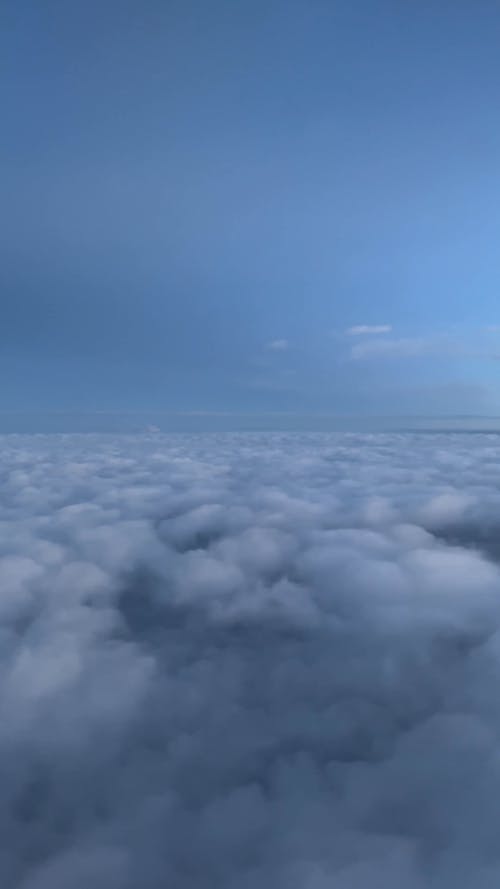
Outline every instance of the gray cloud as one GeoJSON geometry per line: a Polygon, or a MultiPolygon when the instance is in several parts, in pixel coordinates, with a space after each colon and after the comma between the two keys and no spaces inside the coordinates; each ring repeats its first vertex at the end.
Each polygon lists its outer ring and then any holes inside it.
{"type": "Polygon", "coordinates": [[[499,441],[496,435],[342,434],[167,436],[159,434],[132,436],[4,436],[1,441],[0,570],[1,599],[0,783],[0,884],[7,889],[100,889],[240,887],[247,889],[356,889],[493,888],[500,877],[497,829],[500,783],[498,765],[500,643],[499,492],[495,483],[499,441]]]}

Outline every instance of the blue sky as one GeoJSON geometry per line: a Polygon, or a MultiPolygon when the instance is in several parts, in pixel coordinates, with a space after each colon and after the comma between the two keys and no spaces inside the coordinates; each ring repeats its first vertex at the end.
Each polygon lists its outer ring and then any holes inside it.
{"type": "Polygon", "coordinates": [[[496,2],[321,2],[314,0],[275,2],[39,2],[5,2],[0,42],[3,133],[0,149],[3,173],[2,320],[0,331],[0,412],[36,412],[40,419],[54,412],[179,412],[391,415],[395,414],[494,413],[500,409],[500,188],[500,8],[496,2]]]}

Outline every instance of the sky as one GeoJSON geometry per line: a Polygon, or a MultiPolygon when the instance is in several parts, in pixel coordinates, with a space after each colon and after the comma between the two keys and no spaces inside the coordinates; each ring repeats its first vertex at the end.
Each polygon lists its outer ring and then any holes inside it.
{"type": "Polygon", "coordinates": [[[492,415],[500,411],[500,253],[499,150],[500,8],[496,2],[379,2],[343,0],[116,2],[5,0],[0,35],[2,125],[0,416],[35,416],[42,430],[53,416],[138,416],[143,422],[163,416],[280,416],[492,415]]]}

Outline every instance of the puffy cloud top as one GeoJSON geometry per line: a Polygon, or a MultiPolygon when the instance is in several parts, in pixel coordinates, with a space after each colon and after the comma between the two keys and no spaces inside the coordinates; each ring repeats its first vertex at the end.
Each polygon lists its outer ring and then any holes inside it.
{"type": "Polygon", "coordinates": [[[159,434],[138,436],[4,436],[0,441],[0,635],[1,639],[0,730],[0,885],[5,889],[164,889],[235,889],[425,889],[496,889],[500,876],[498,839],[500,698],[500,490],[498,486],[498,438],[493,435],[258,435],[166,436],[159,434]]]}

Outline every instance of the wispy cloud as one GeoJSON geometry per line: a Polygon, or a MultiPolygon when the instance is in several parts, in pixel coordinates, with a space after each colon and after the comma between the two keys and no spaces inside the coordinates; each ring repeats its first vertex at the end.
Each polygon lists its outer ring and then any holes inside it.
{"type": "Polygon", "coordinates": [[[350,357],[355,360],[361,360],[377,358],[408,358],[437,353],[443,350],[444,344],[435,339],[427,338],[408,338],[401,338],[374,340],[369,340],[358,343],[351,348],[350,357]]]}
{"type": "Polygon", "coordinates": [[[351,327],[346,330],[346,334],[350,336],[377,335],[389,334],[392,330],[392,325],[383,324],[381,325],[356,325],[351,327]]]}
{"type": "MultiPolygon", "coordinates": [[[[428,356],[477,360],[493,360],[498,358],[498,354],[493,351],[490,342],[478,331],[472,331],[466,336],[462,337],[454,333],[431,334],[423,336],[368,338],[362,340],[351,346],[349,353],[351,360],[388,359],[407,359],[428,356]]],[[[490,332],[494,332],[494,328],[489,328],[490,332]]]]}
{"type": "Polygon", "coordinates": [[[288,340],[284,338],[279,338],[269,341],[266,345],[267,348],[274,351],[285,351],[291,346],[288,340]]]}

